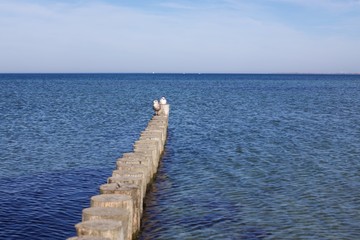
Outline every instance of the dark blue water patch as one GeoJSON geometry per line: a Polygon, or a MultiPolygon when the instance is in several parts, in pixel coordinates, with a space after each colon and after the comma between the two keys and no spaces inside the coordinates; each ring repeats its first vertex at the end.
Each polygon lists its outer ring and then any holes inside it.
{"type": "Polygon", "coordinates": [[[101,168],[97,169],[86,168],[75,170],[54,172],[20,176],[12,178],[0,178],[0,210],[0,222],[1,228],[0,235],[0,239],[40,239],[64,239],[68,237],[76,235],[74,225],[81,221],[81,217],[82,209],[90,206],[90,197],[99,194],[99,186],[104,183],[111,172],[110,168],[101,168]]]}

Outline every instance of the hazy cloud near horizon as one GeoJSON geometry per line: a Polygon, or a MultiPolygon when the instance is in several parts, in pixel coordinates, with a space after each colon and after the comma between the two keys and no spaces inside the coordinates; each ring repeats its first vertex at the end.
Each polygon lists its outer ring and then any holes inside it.
{"type": "Polygon", "coordinates": [[[121,1],[55,1],[37,0],[23,1],[0,1],[0,72],[230,72],[252,72],[256,73],[273,72],[289,72],[360,73],[360,2],[355,0],[342,1],[328,0],[302,1],[298,0],[240,1],[233,0],[215,1],[199,1],[195,3],[187,1],[121,1]]]}

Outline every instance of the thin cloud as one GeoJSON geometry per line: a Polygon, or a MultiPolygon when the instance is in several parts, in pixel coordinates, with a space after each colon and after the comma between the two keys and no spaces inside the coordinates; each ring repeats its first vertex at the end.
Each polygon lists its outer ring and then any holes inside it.
{"type": "Polygon", "coordinates": [[[273,2],[292,4],[299,6],[310,8],[315,8],[324,10],[329,11],[333,11],[337,12],[342,11],[353,11],[355,7],[355,9],[359,10],[360,8],[360,1],[358,0],[270,0],[273,2]]]}
{"type": "Polygon", "coordinates": [[[166,8],[181,10],[193,10],[198,9],[192,4],[186,4],[188,5],[178,3],[176,2],[163,2],[159,4],[158,5],[158,6],[166,8]]]}

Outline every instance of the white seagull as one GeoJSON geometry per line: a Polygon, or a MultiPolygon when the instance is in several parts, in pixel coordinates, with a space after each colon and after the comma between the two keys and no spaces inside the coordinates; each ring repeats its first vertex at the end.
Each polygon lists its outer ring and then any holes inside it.
{"type": "Polygon", "coordinates": [[[153,108],[155,112],[156,115],[158,115],[160,110],[161,110],[161,105],[160,105],[158,100],[154,100],[153,103],[153,108]]]}
{"type": "Polygon", "coordinates": [[[165,97],[162,97],[160,100],[160,104],[163,105],[167,104],[167,101],[165,97]]]}

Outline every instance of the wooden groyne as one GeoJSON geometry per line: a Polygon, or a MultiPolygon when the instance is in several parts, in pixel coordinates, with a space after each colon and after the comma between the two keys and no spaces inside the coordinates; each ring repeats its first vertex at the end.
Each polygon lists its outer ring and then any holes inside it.
{"type": "Polygon", "coordinates": [[[82,222],[75,225],[77,237],[68,238],[68,240],[131,240],[136,237],[140,229],[140,224],[143,211],[143,200],[145,196],[147,188],[157,171],[160,160],[164,150],[167,134],[169,111],[170,107],[169,104],[161,104],[161,110],[155,110],[156,114],[152,117],[144,131],[140,135],[139,139],[134,144],[133,151],[128,153],[124,153],[122,157],[117,160],[116,164],[116,168],[109,177],[106,184],[100,185],[100,194],[91,197],[91,207],[82,210],[82,222]]]}

